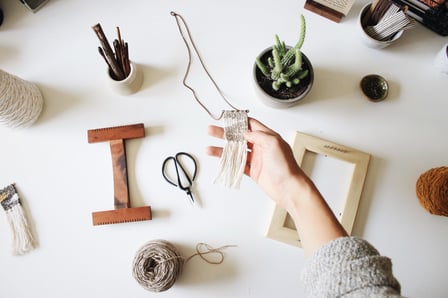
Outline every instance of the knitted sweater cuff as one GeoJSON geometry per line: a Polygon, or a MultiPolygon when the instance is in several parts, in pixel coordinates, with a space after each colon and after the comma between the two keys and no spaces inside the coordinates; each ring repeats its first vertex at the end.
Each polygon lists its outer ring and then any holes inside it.
{"type": "Polygon", "coordinates": [[[380,256],[377,250],[365,240],[353,237],[342,237],[328,243],[319,249],[310,259],[302,275],[302,280],[308,293],[312,296],[320,297],[339,296],[356,293],[358,291],[364,293],[377,293],[383,291],[390,293],[400,294],[400,285],[394,277],[392,273],[392,264],[390,259],[386,257],[380,256]]]}

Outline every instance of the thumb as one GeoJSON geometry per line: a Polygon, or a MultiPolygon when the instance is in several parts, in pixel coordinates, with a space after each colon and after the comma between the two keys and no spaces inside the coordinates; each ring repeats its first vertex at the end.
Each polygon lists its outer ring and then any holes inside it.
{"type": "Polygon", "coordinates": [[[245,131],[244,136],[245,139],[250,143],[260,145],[262,146],[267,143],[267,140],[272,136],[268,133],[263,131],[257,130],[253,131],[245,131]]]}

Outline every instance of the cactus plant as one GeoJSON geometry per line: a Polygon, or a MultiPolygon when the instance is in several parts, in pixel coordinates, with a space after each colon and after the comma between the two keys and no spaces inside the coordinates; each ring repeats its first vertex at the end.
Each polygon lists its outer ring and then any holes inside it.
{"type": "Polygon", "coordinates": [[[294,47],[288,49],[284,41],[281,41],[277,34],[275,37],[275,44],[272,48],[272,56],[267,59],[267,63],[263,63],[260,57],[256,59],[255,63],[259,69],[268,79],[272,81],[272,88],[277,91],[278,91],[283,84],[288,88],[292,87],[294,85],[298,85],[302,80],[308,76],[310,70],[302,68],[302,55],[301,50],[305,37],[306,27],[304,15],[301,15],[300,20],[300,30],[299,39],[294,47]]]}

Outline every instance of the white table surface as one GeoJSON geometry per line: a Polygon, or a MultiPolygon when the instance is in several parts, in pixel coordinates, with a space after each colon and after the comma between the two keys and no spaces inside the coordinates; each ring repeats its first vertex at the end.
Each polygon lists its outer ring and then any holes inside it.
{"type": "MultiPolygon", "coordinates": [[[[446,278],[448,239],[448,220],[444,217],[431,215],[420,206],[415,194],[415,182],[423,171],[448,164],[447,76],[436,72],[432,64],[433,57],[448,40],[419,25],[389,48],[376,50],[365,47],[358,38],[357,15],[365,2],[356,2],[349,15],[338,24],[303,9],[304,2],[288,0],[268,1],[89,1],[83,0],[51,1],[34,15],[17,1],[2,1],[6,21],[0,28],[0,68],[37,84],[45,97],[45,109],[33,127],[17,130],[1,126],[0,185],[16,184],[39,244],[37,249],[23,256],[11,256],[11,233],[4,214],[0,215],[0,297],[146,297],[156,295],[163,297],[304,297],[299,278],[306,261],[303,250],[265,237],[274,205],[249,178],[245,177],[240,190],[230,190],[213,183],[218,161],[204,154],[206,145],[222,143],[207,136],[207,125],[216,123],[201,109],[181,83],[187,61],[187,52],[170,11],[174,10],[185,17],[203,57],[215,79],[236,106],[250,110],[250,114],[278,131],[288,140],[298,130],[370,153],[372,158],[353,233],[368,240],[393,260],[395,274],[402,285],[402,294],[411,297],[444,297],[448,292],[446,278]],[[303,49],[315,67],[315,85],[305,100],[293,108],[280,110],[267,107],[256,98],[251,79],[254,56],[273,43],[275,33],[288,43],[296,43],[299,13],[305,14],[308,32],[303,49]],[[129,184],[133,206],[151,205],[153,212],[153,221],[92,227],[91,211],[113,209],[112,167],[108,143],[87,144],[87,129],[141,123],[145,124],[146,138],[127,141],[129,184]],[[196,243],[205,242],[214,246],[234,244],[238,247],[226,249],[223,265],[210,265],[197,258],[187,263],[177,283],[168,291],[154,295],[140,287],[131,275],[132,260],[138,248],[152,239],[165,239],[176,245],[184,256],[193,255],[196,243]],[[97,52],[98,40],[91,27],[100,21],[110,40],[115,37],[115,26],[120,26],[123,38],[129,42],[131,58],[143,68],[145,79],[142,89],[132,96],[119,96],[111,91],[105,81],[105,63],[97,52]],[[190,206],[184,193],[165,182],[161,174],[161,164],[165,157],[180,151],[192,152],[200,164],[195,193],[202,205],[199,209],[190,206]],[[372,103],[364,98],[359,88],[359,80],[367,73],[379,73],[390,81],[390,96],[382,103],[372,103]]],[[[197,67],[192,76],[199,78],[195,86],[205,92],[209,85],[197,67]]],[[[223,109],[216,94],[210,92],[204,101],[223,109]]]]}

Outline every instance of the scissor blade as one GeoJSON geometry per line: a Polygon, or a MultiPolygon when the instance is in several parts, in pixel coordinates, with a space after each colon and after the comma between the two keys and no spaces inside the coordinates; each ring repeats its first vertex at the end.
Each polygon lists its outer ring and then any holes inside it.
{"type": "Polygon", "coordinates": [[[195,205],[195,201],[193,197],[192,193],[190,189],[187,189],[187,194],[189,198],[190,203],[193,205],[195,205]]]}

